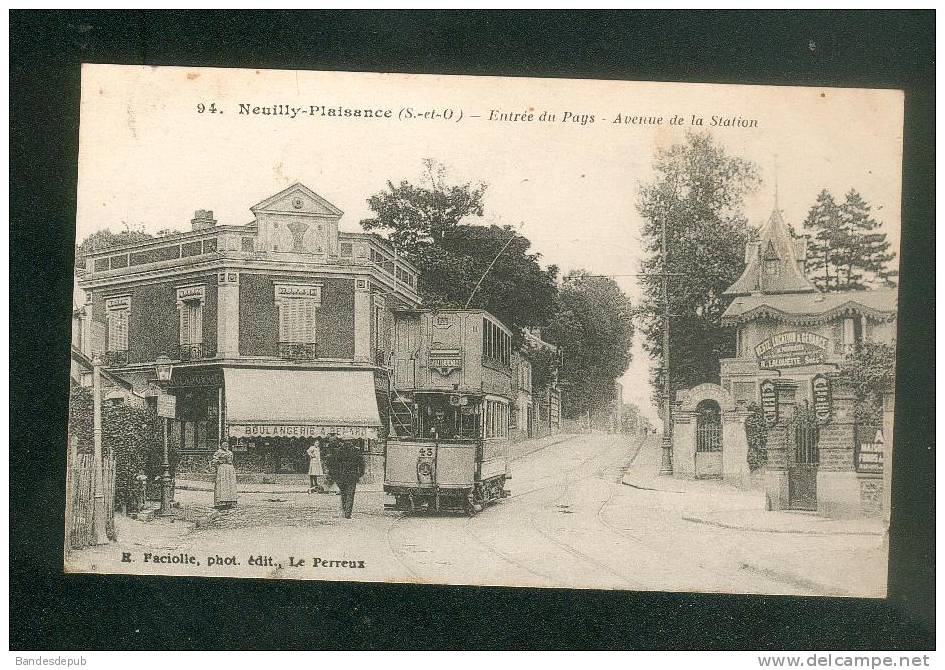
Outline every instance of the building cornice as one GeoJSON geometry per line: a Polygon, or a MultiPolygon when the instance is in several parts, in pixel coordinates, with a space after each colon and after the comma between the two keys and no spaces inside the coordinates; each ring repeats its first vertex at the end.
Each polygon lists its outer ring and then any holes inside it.
{"type": "Polygon", "coordinates": [[[123,288],[127,286],[158,283],[176,280],[193,280],[196,276],[210,274],[224,269],[257,274],[279,274],[303,278],[318,275],[344,279],[368,278],[392,291],[406,301],[419,304],[420,296],[411,289],[405,289],[401,282],[380,271],[373,264],[333,264],[305,263],[258,258],[253,254],[242,254],[238,252],[217,253],[212,259],[183,264],[177,259],[165,262],[146,270],[129,272],[125,269],[96,273],[79,278],[79,287],[86,291],[110,288],[123,288]]]}

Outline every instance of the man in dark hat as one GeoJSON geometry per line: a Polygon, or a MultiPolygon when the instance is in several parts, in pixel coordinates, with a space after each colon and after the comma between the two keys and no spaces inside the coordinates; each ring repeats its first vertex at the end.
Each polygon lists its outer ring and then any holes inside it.
{"type": "Polygon", "coordinates": [[[337,484],[340,492],[342,513],[345,518],[351,518],[354,498],[357,483],[364,473],[365,467],[364,459],[361,450],[354,441],[340,439],[336,433],[331,433],[328,440],[329,454],[327,463],[330,476],[337,484]]]}

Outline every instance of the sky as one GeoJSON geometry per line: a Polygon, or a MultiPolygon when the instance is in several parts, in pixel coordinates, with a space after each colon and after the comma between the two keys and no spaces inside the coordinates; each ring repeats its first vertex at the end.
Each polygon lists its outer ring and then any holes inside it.
{"type": "MultiPolygon", "coordinates": [[[[355,231],[370,213],[366,198],[384,188],[387,181],[418,181],[428,156],[446,165],[448,181],[487,183],[485,223],[517,225],[546,263],[612,276],[634,302],[641,296],[636,277],[642,256],[640,232],[643,223],[635,208],[639,183],[653,179],[653,154],[683,140],[688,130],[706,130],[732,154],[754,161],[762,171],[763,185],[745,200],[745,213],[753,224],[762,225],[773,208],[775,171],[784,219],[798,227],[824,187],[838,197],[855,187],[872,206],[896,252],[899,248],[902,126],[902,94],[888,90],[746,86],[580,80],[97,65],[84,65],[82,73],[77,239],[100,229],[188,230],[195,209],[212,209],[220,224],[242,225],[254,219],[249,208],[295,182],[301,182],[344,211],[340,228],[355,231]],[[344,117],[345,110],[389,110],[390,118],[344,117]],[[709,127],[713,116],[742,123],[709,127]],[[704,126],[692,126],[693,117],[703,118],[704,126]]],[[[658,415],[650,400],[648,359],[637,337],[630,368],[622,379],[625,401],[635,403],[655,422],[658,415]]]]}

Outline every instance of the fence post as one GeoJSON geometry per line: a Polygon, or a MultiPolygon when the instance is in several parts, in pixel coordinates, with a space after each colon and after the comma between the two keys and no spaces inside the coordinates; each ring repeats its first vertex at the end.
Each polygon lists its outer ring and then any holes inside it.
{"type": "Polygon", "coordinates": [[[93,475],[93,500],[91,544],[99,545],[108,543],[106,527],[103,478],[102,439],[102,400],[101,359],[96,355],[93,361],[93,440],[94,444],[93,475]]]}

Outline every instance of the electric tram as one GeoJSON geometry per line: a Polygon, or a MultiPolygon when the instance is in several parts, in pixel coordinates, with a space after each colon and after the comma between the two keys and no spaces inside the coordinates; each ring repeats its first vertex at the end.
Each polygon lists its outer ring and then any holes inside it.
{"type": "Polygon", "coordinates": [[[390,431],[386,447],[384,491],[394,497],[393,509],[409,512],[454,510],[474,514],[511,493],[505,487],[510,478],[509,461],[509,423],[512,397],[511,332],[493,316],[483,310],[400,311],[395,318],[392,382],[388,412],[390,431]]]}

